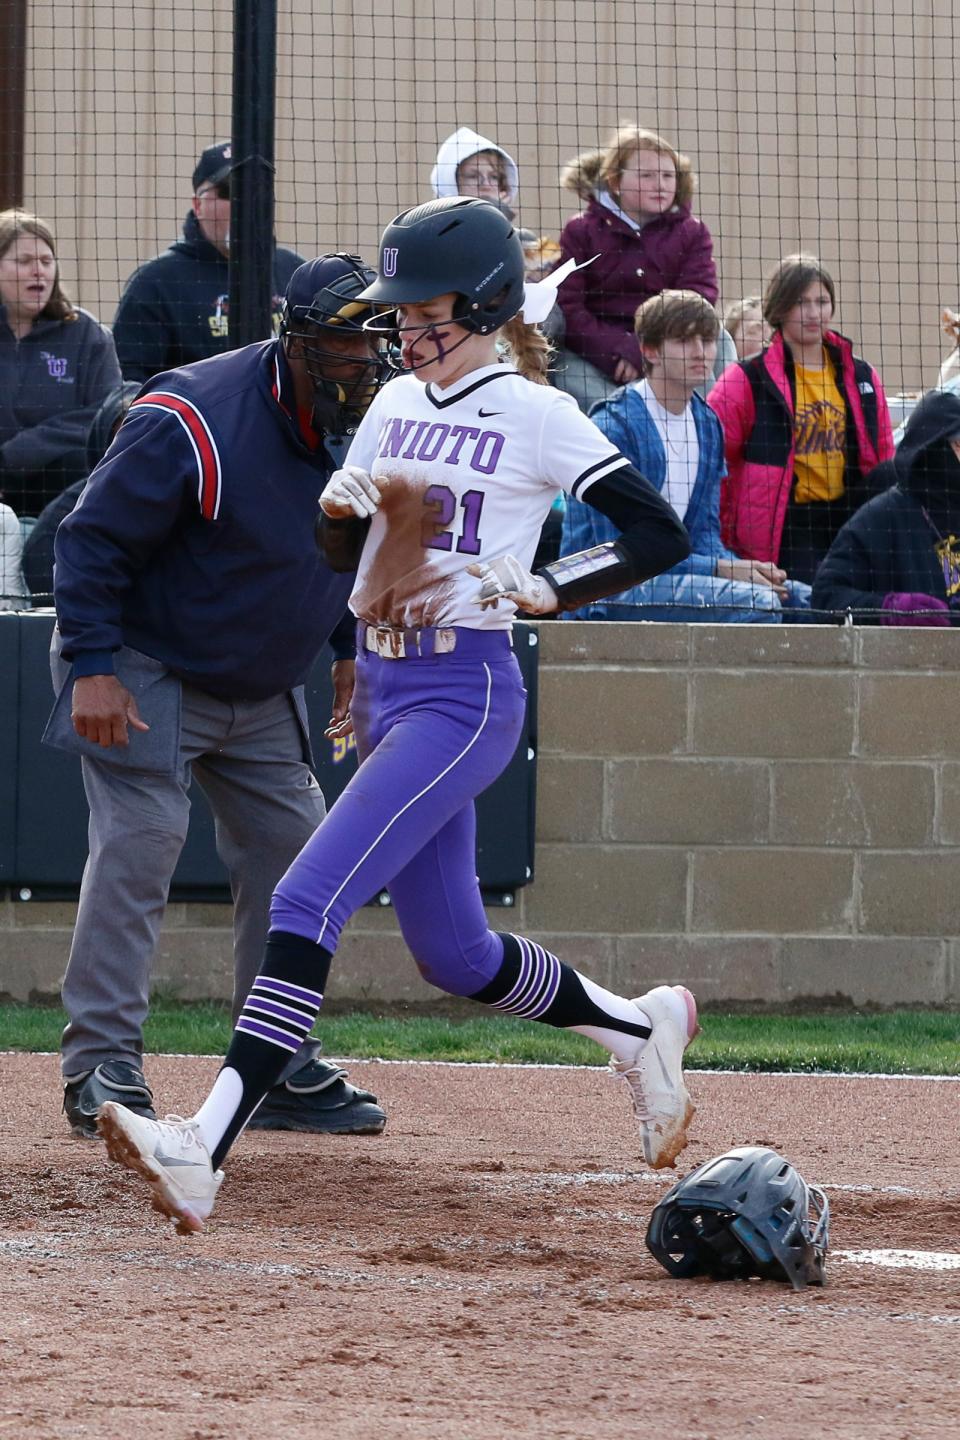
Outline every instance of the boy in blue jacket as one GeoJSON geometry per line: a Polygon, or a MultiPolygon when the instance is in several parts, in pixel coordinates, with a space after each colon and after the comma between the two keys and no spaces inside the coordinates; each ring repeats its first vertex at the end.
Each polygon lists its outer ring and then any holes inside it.
{"type": "MultiPolygon", "coordinates": [[[[704,297],[690,290],[666,290],[639,306],[634,324],[646,373],[640,380],[622,388],[591,410],[591,418],[641,473],[660,490],[683,521],[691,540],[691,555],[673,569],[617,595],[568,614],[564,618],[591,619],[780,623],[784,606],[809,606],[809,587],[789,581],[775,564],[740,559],[721,543],[719,517],[720,486],[725,470],[722,430],[716,417],[696,391],[712,372],[720,331],[718,314],[704,297]]],[[[606,518],[588,505],[572,499],[567,504],[560,554],[571,554],[617,537],[606,518]]]]}

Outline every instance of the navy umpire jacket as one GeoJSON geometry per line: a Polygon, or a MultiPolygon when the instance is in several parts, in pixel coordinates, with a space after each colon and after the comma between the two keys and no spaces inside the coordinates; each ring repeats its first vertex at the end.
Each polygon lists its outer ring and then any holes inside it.
{"type": "Polygon", "coordinates": [[[304,681],[321,647],[333,635],[334,656],[353,656],[353,626],[344,616],[353,576],[333,573],[319,554],[314,537],[320,494],[334,466],[322,446],[311,452],[299,430],[292,378],[280,341],[267,341],[155,376],[135,400],[106,455],[93,472],[74,511],[63,521],[56,536],[55,597],[64,656],[79,676],[113,671],[112,653],[124,644],[156,658],[187,683],[224,698],[258,701],[291,689],[304,681]]]}

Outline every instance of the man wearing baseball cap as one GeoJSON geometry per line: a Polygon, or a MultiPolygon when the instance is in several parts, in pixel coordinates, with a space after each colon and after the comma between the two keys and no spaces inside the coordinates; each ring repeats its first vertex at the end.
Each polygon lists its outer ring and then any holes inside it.
{"type": "MultiPolygon", "coordinates": [[[[193,201],[183,225],[183,237],[161,255],[143,265],[128,279],[114,320],[113,335],[124,379],[143,383],[158,373],[221,353],[228,348],[230,184],[234,162],[229,141],[208,146],[200,156],[192,174],[193,201]]],[[[275,247],[273,271],[273,309],[277,326],[285,288],[302,258],[291,250],[275,247]]]]}

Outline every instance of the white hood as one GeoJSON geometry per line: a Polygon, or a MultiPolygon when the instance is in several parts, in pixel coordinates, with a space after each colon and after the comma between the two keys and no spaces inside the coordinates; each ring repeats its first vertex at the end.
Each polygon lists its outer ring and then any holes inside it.
{"type": "Polygon", "coordinates": [[[497,144],[468,127],[460,127],[440,145],[435,164],[431,172],[431,185],[438,199],[458,195],[456,176],[458,166],[465,160],[481,151],[493,151],[504,157],[509,190],[506,199],[512,203],[516,198],[518,187],[518,168],[513,158],[497,144]]]}

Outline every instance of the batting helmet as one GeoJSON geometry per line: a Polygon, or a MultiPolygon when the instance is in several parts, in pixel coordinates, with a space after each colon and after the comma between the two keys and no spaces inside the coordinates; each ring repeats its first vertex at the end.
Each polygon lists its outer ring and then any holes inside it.
{"type": "Polygon", "coordinates": [[[794,1289],[825,1284],[825,1258],[828,1247],[829,1205],[822,1188],[807,1184],[790,1163],[773,1150],[758,1145],[735,1148],[701,1165],[672,1188],[654,1208],[646,1235],[647,1249],[673,1276],[685,1278],[704,1273],[718,1279],[759,1277],[790,1281],[794,1289]]]}
{"type": "MultiPolygon", "coordinates": [[[[467,196],[455,196],[428,202],[399,214],[384,230],[381,241],[376,279],[362,293],[362,299],[382,308],[421,303],[452,291],[457,297],[451,319],[468,332],[485,335],[503,325],[521,310],[524,300],[524,258],[520,240],[510,220],[491,202],[467,196]]],[[[375,321],[367,323],[367,329],[394,329],[390,325],[378,326],[375,321]]]]}
{"type": "Polygon", "coordinates": [[[289,280],[282,308],[280,334],[285,341],[296,340],[314,389],[314,424],[331,435],[341,435],[355,429],[387,374],[386,358],[377,336],[368,336],[367,354],[347,354],[324,346],[324,335],[365,334],[364,323],[372,314],[371,305],[360,296],[376,275],[357,255],[340,252],[321,256],[300,266],[289,280]]]}

